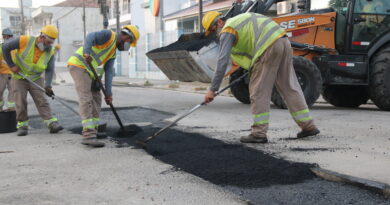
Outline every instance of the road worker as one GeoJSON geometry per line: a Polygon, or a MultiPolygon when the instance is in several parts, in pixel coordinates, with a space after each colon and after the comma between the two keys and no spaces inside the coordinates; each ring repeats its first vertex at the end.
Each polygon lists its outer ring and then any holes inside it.
{"type": "Polygon", "coordinates": [[[30,80],[45,88],[47,95],[52,96],[54,95],[51,85],[55,64],[54,49],[52,45],[58,36],[58,31],[56,27],[52,25],[47,25],[42,28],[38,37],[24,35],[13,39],[3,45],[3,56],[9,67],[12,72],[12,84],[14,91],[14,97],[16,105],[16,116],[17,120],[18,136],[24,136],[28,134],[28,124],[29,120],[27,110],[27,93],[29,92],[32,97],[40,115],[49,129],[50,133],[56,133],[62,130],[63,128],[58,122],[57,118],[52,116],[50,106],[46,98],[45,93],[20,75],[20,73],[30,80]],[[41,76],[44,71],[45,73],[45,83],[41,76]],[[13,57],[10,53],[15,49],[15,54],[13,57]]]}
{"type": "MultiPolygon", "coordinates": [[[[15,103],[13,99],[13,90],[11,84],[11,72],[3,57],[2,52],[2,45],[4,44],[0,44],[0,111],[3,111],[4,105],[8,108],[4,110],[13,111],[15,107],[15,103]],[[8,96],[7,101],[4,101],[3,96],[4,92],[7,88],[8,92],[8,96]]],[[[13,38],[13,33],[11,29],[7,28],[5,28],[2,32],[3,41],[4,43],[9,41],[13,38]]]]}
{"type": "Polygon", "coordinates": [[[274,84],[285,101],[293,118],[302,130],[297,135],[298,139],[319,134],[319,131],[315,125],[311,116],[302,91],[297,79],[292,62],[292,48],[284,30],[276,23],[272,19],[260,14],[250,13],[241,14],[227,20],[225,20],[219,12],[212,11],[205,14],[202,21],[203,27],[211,32],[216,31],[220,34],[220,49],[217,67],[210,89],[205,96],[205,102],[209,103],[214,99],[215,93],[219,88],[225,74],[230,58],[234,62],[250,72],[250,77],[249,88],[251,103],[251,109],[254,121],[252,127],[250,135],[241,137],[240,141],[244,143],[264,143],[268,142],[267,133],[269,123],[271,94],[274,86],[274,84]]]}
{"type": "Polygon", "coordinates": [[[112,81],[114,74],[114,64],[116,56],[116,48],[120,51],[125,51],[129,50],[130,46],[135,47],[140,35],[136,26],[130,25],[126,25],[120,30],[118,34],[110,30],[103,30],[88,34],[84,46],[79,48],[74,55],[69,58],[68,63],[69,71],[75,83],[75,87],[79,98],[80,112],[83,127],[82,132],[83,139],[81,143],[88,146],[95,147],[103,147],[105,144],[97,139],[104,135],[106,124],[101,122],[99,117],[101,108],[101,100],[102,98],[98,84],[91,70],[87,65],[87,62],[90,62],[101,78],[105,73],[105,86],[108,96],[105,100],[107,104],[112,103],[112,81]],[[100,66],[103,66],[103,69],[96,69],[100,66]]]}

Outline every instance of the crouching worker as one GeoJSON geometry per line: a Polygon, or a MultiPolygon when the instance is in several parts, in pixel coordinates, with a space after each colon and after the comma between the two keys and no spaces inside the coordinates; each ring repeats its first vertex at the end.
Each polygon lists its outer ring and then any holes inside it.
{"type": "Polygon", "coordinates": [[[100,122],[99,114],[100,115],[102,96],[100,90],[94,75],[87,64],[90,63],[97,72],[101,79],[105,73],[105,86],[108,96],[105,100],[107,104],[112,103],[112,81],[114,74],[114,64],[116,56],[116,48],[120,51],[127,51],[131,46],[135,47],[140,35],[138,29],[132,25],[128,25],[123,27],[121,31],[117,34],[110,30],[103,30],[88,34],[84,46],[79,48],[74,55],[69,58],[68,63],[69,71],[75,83],[75,87],[79,98],[79,110],[83,125],[82,133],[83,139],[81,143],[88,146],[95,147],[102,147],[106,145],[97,139],[104,135],[106,124],[100,122]],[[97,69],[100,65],[104,66],[102,70],[97,69]]]}
{"type": "Polygon", "coordinates": [[[47,95],[52,96],[54,93],[51,87],[52,78],[54,71],[55,62],[54,55],[54,48],[51,46],[58,36],[58,32],[57,28],[51,25],[47,25],[41,29],[39,37],[27,36],[21,36],[5,43],[3,46],[3,52],[4,58],[12,72],[12,81],[11,83],[14,90],[14,99],[17,107],[15,107],[17,120],[18,136],[24,136],[28,134],[28,127],[27,98],[27,93],[30,93],[41,117],[44,121],[51,133],[57,133],[63,129],[63,128],[58,122],[57,118],[52,117],[50,106],[47,100],[44,92],[28,81],[25,77],[41,86],[45,88],[47,95]],[[44,71],[45,73],[45,86],[44,86],[44,81],[41,76],[44,71]],[[16,50],[15,55],[11,56],[11,51],[16,50]]]}

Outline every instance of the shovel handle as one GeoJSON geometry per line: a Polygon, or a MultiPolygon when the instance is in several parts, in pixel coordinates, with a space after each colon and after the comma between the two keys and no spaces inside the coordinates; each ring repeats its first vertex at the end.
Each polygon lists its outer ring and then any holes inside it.
{"type": "MultiPolygon", "coordinates": [[[[90,62],[84,61],[88,64],[87,65],[92,72],[99,85],[100,89],[101,89],[104,96],[106,99],[108,96],[106,90],[103,85],[101,78],[98,75],[95,69],[90,62]]],[[[121,129],[124,133],[125,129],[121,120],[115,108],[111,102],[109,103],[107,103],[110,107],[117,121],[120,126],[121,129]]]]}

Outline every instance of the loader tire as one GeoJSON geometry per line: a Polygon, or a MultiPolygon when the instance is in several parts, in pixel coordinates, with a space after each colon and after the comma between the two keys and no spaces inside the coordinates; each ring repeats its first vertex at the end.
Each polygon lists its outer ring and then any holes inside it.
{"type": "MultiPolygon", "coordinates": [[[[310,107],[316,102],[319,97],[321,93],[322,87],[322,79],[320,71],[316,65],[311,61],[303,57],[299,56],[293,56],[293,63],[297,78],[302,89],[308,107],[310,107]]],[[[275,87],[272,94],[271,100],[276,107],[283,109],[288,109],[283,99],[278,92],[275,87]]]]}
{"type": "Polygon", "coordinates": [[[378,108],[385,111],[390,111],[390,70],[389,66],[390,60],[390,45],[387,45],[385,48],[376,53],[372,59],[370,67],[370,76],[369,95],[371,99],[378,108]]]}
{"type": "Polygon", "coordinates": [[[366,104],[368,100],[368,92],[366,88],[365,87],[357,86],[335,85],[325,85],[323,88],[322,96],[327,102],[337,107],[345,107],[356,108],[363,104],[366,104]]]}
{"type": "MultiPolygon", "coordinates": [[[[250,100],[249,89],[248,83],[244,80],[241,80],[241,81],[237,83],[230,88],[231,92],[236,99],[242,103],[246,104],[250,104],[250,100]]],[[[236,79],[243,75],[245,71],[244,69],[240,68],[239,69],[230,75],[229,82],[231,83],[236,79]]]]}

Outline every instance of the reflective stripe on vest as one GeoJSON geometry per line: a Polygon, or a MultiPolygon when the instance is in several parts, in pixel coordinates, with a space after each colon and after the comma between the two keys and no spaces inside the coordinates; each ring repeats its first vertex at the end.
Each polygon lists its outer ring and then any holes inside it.
{"type": "Polygon", "coordinates": [[[245,13],[232,18],[227,21],[224,28],[230,27],[236,30],[238,37],[236,44],[232,47],[231,57],[233,61],[245,69],[249,69],[254,63],[274,41],[285,35],[285,30],[283,29],[276,23],[271,19],[265,16],[259,14],[251,13],[245,13]]]}
{"type": "Polygon", "coordinates": [[[296,112],[291,113],[291,114],[296,122],[303,122],[307,121],[312,120],[312,116],[311,118],[309,109],[303,109],[305,110],[301,110],[296,112]]]}
{"type": "MultiPolygon", "coordinates": [[[[34,57],[35,43],[36,39],[37,38],[28,36],[28,40],[26,48],[24,48],[24,50],[18,50],[13,58],[15,64],[19,67],[21,71],[20,72],[34,81],[39,79],[40,78],[42,73],[47,67],[47,65],[51,58],[54,54],[54,48],[52,48],[50,52],[44,51],[38,60],[37,63],[34,63],[34,57]],[[19,51],[23,51],[22,52],[21,55],[19,51]]],[[[13,73],[13,77],[17,79],[22,79],[22,77],[18,75],[14,74],[13,73]]]]}
{"type": "MultiPolygon", "coordinates": [[[[103,48],[97,48],[100,46],[92,46],[91,56],[93,60],[92,60],[91,64],[95,69],[99,66],[106,63],[111,58],[115,57],[115,53],[117,37],[115,33],[111,30],[111,39],[107,42],[108,44],[103,48]]],[[[91,78],[94,79],[94,76],[91,70],[89,70],[83,56],[83,47],[80,47],[75,53],[74,55],[70,57],[68,61],[68,65],[72,65],[77,67],[82,68],[87,70],[91,78]]],[[[102,74],[99,76],[102,76],[104,72],[97,72],[102,74]]]]}
{"type": "MultiPolygon", "coordinates": [[[[77,53],[75,53],[74,56],[75,57],[80,61],[84,63],[85,65],[87,64],[84,57],[80,55],[77,53]]],[[[98,75],[101,78],[102,77],[104,73],[104,69],[102,68],[96,68],[96,71],[98,75]]],[[[95,77],[93,73],[88,66],[85,69],[88,73],[91,78],[94,79],[95,79],[95,77]]]]}

